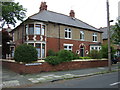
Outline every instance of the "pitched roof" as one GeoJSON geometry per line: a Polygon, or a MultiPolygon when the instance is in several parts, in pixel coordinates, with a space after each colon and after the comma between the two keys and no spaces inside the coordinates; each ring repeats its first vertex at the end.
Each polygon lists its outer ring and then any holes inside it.
{"type": "Polygon", "coordinates": [[[100,31],[103,31],[102,35],[102,39],[108,39],[107,31],[107,27],[103,27],[105,28],[100,28],[100,31]]]}
{"type": "Polygon", "coordinates": [[[87,29],[99,32],[101,32],[101,31],[90,25],[82,21],[75,18],[73,18],[69,16],[62,14],[47,10],[44,10],[40,12],[29,17],[28,19],[38,20],[42,21],[49,22],[57,23],[67,25],[77,27],[87,29]]]}
{"type": "MultiPolygon", "coordinates": [[[[102,39],[108,39],[108,30],[107,32],[108,28],[107,27],[103,27],[103,28],[98,29],[103,32],[102,35],[102,39]]],[[[115,25],[111,25],[110,28],[110,36],[112,36],[113,32],[113,30],[112,30],[114,26],[115,25]]]]}

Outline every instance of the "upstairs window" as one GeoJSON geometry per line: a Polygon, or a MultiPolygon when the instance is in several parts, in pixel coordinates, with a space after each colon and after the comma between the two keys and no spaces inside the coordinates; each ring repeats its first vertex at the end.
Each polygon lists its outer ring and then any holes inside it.
{"type": "Polygon", "coordinates": [[[42,25],[41,35],[45,35],[45,25],[42,25]]]}
{"type": "Polygon", "coordinates": [[[84,31],[80,31],[80,40],[82,40],[83,42],[84,38],[84,31]]]}
{"type": "Polygon", "coordinates": [[[35,34],[40,35],[41,31],[40,33],[41,29],[41,25],[40,24],[36,24],[35,27],[35,34]]]}
{"type": "Polygon", "coordinates": [[[34,35],[34,24],[29,24],[28,34],[30,35],[34,35]]]}
{"type": "Polygon", "coordinates": [[[97,42],[97,33],[93,33],[93,42],[97,42]]]}
{"type": "Polygon", "coordinates": [[[71,29],[67,28],[65,30],[65,39],[71,39],[72,38],[71,34],[72,36],[71,32],[71,29]]]}

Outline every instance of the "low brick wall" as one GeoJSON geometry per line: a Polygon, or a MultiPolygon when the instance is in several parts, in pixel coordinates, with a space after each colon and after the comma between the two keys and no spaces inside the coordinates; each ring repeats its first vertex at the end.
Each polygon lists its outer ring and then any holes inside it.
{"type": "Polygon", "coordinates": [[[53,71],[58,71],[69,70],[78,69],[89,68],[98,67],[107,66],[108,64],[108,60],[96,60],[94,61],[79,61],[65,62],[58,65],[53,66],[45,62],[40,65],[32,65],[26,66],[25,64],[21,64],[13,62],[3,61],[2,63],[3,67],[6,67],[13,71],[21,74],[36,73],[44,72],[53,71]]]}

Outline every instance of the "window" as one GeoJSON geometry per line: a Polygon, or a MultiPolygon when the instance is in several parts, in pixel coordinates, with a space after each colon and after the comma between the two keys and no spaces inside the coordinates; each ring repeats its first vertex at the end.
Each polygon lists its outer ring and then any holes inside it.
{"type": "Polygon", "coordinates": [[[29,24],[29,28],[28,33],[30,35],[34,35],[34,24],[29,24]]]}
{"type": "Polygon", "coordinates": [[[64,44],[64,50],[67,50],[72,51],[72,48],[73,44],[64,44]]]}
{"type": "Polygon", "coordinates": [[[41,25],[40,24],[36,24],[35,27],[35,34],[40,35],[41,31],[40,33],[41,29],[41,25]]]}
{"type": "Polygon", "coordinates": [[[93,33],[93,42],[96,42],[97,40],[97,33],[93,33]]]}
{"type": "Polygon", "coordinates": [[[67,39],[71,39],[71,29],[67,28],[65,30],[65,38],[67,39]]]}
{"type": "Polygon", "coordinates": [[[42,25],[42,28],[41,35],[45,35],[45,25],[42,25]]]}
{"type": "Polygon", "coordinates": [[[42,58],[45,58],[45,44],[42,44],[42,58]]]}
{"type": "Polygon", "coordinates": [[[37,52],[38,50],[38,58],[41,58],[41,44],[40,43],[36,43],[35,47],[36,45],[36,48],[37,52]]]}
{"type": "Polygon", "coordinates": [[[84,40],[84,31],[80,31],[80,40],[84,40]]]}

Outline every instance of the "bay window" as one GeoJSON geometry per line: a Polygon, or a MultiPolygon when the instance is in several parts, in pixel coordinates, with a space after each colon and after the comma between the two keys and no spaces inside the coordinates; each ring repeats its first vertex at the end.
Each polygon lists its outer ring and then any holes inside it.
{"type": "Polygon", "coordinates": [[[45,25],[43,24],[27,24],[26,23],[25,28],[26,35],[45,35],[45,25]]]}

